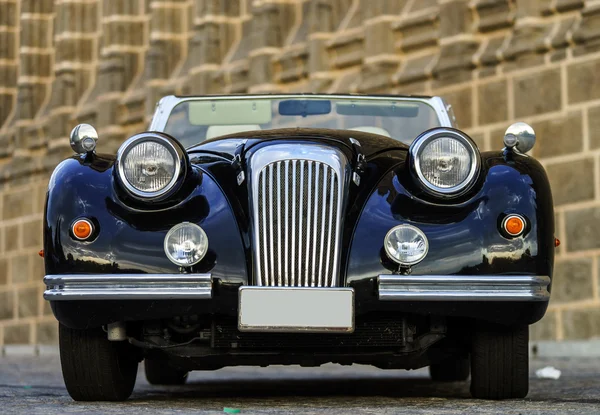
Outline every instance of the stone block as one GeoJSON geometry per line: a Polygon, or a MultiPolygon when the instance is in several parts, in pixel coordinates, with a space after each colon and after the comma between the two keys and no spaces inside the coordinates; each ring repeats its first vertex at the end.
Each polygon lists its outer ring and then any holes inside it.
{"type": "Polygon", "coordinates": [[[0,320],[11,320],[14,316],[14,295],[13,291],[2,291],[0,294],[0,320]]]}
{"type": "Polygon", "coordinates": [[[597,307],[572,310],[565,310],[562,312],[563,330],[565,338],[572,340],[583,339],[591,339],[589,338],[600,336],[600,307],[596,306],[597,307]]]}
{"type": "Polygon", "coordinates": [[[328,47],[330,53],[332,65],[337,68],[344,68],[357,65],[361,63],[365,55],[364,38],[364,32],[352,32],[346,34],[340,35],[329,42],[328,47]]]}
{"type": "Polygon", "coordinates": [[[477,23],[477,30],[481,32],[487,32],[511,26],[514,21],[514,13],[511,9],[509,0],[500,0],[496,1],[482,0],[477,0],[473,6],[478,16],[477,23]]]}
{"type": "Polygon", "coordinates": [[[473,56],[477,51],[479,46],[476,40],[474,39],[468,39],[456,41],[443,46],[441,49],[438,60],[433,70],[433,74],[437,79],[437,84],[441,86],[459,83],[471,80],[473,75],[471,71],[475,66],[473,60],[473,56]]]}
{"type": "Polygon", "coordinates": [[[554,270],[552,286],[552,302],[569,302],[589,299],[593,297],[592,258],[584,258],[556,262],[554,270]]]}
{"type": "Polygon", "coordinates": [[[440,37],[447,37],[470,32],[470,28],[472,24],[472,14],[470,13],[468,0],[450,0],[440,4],[440,37]]]}
{"type": "Polygon", "coordinates": [[[477,92],[478,94],[479,108],[479,124],[488,124],[508,120],[507,80],[502,80],[483,84],[480,85],[477,92]]]}
{"type": "Polygon", "coordinates": [[[34,316],[38,315],[38,310],[39,296],[38,287],[32,288],[20,288],[17,292],[17,308],[18,318],[34,317],[34,316]]]}
{"type": "Polygon", "coordinates": [[[0,26],[14,27],[18,21],[17,6],[17,2],[5,2],[0,5],[2,8],[2,13],[0,13],[0,26]]]}
{"type": "Polygon", "coordinates": [[[588,122],[589,140],[590,148],[595,149],[600,148],[600,106],[588,108],[588,122]]]}
{"type": "Polygon", "coordinates": [[[433,14],[422,14],[415,16],[408,16],[393,25],[393,29],[399,33],[399,38],[395,46],[405,52],[432,46],[436,45],[438,41],[438,37],[439,15],[433,14]]]}
{"type": "Polygon", "coordinates": [[[3,236],[3,241],[4,251],[9,252],[17,250],[21,248],[21,240],[22,242],[21,233],[21,226],[17,224],[4,227],[2,232],[3,236]]]}
{"type": "Polygon", "coordinates": [[[570,64],[567,68],[568,103],[577,103],[600,98],[600,82],[597,81],[597,76],[600,71],[600,58],[594,60],[570,64]]]}
{"type": "Polygon", "coordinates": [[[375,56],[381,54],[390,54],[394,53],[394,40],[390,21],[378,21],[378,22],[366,25],[365,30],[364,42],[365,52],[365,56],[375,56]]]}
{"type": "Polygon", "coordinates": [[[381,61],[380,62],[363,65],[361,73],[361,80],[359,86],[359,92],[369,93],[387,93],[392,83],[392,77],[398,67],[397,62],[381,61]]]}
{"type": "Polygon", "coordinates": [[[583,250],[596,249],[600,248],[600,238],[597,237],[600,235],[600,207],[593,207],[574,210],[565,212],[566,234],[568,252],[579,251],[583,250]]]}
{"type": "Polygon", "coordinates": [[[518,77],[514,79],[515,118],[524,117],[554,111],[560,110],[561,106],[561,76],[559,68],[555,68],[518,77]]]}
{"type": "Polygon", "coordinates": [[[543,318],[539,321],[531,326],[530,327],[530,340],[534,341],[555,340],[557,336],[556,317],[555,312],[547,312],[543,318]]]}
{"type": "Polygon", "coordinates": [[[30,189],[22,189],[20,190],[13,190],[4,194],[3,199],[3,219],[7,220],[31,214],[33,211],[33,207],[32,203],[33,199],[31,194],[30,189]]]}
{"type": "Polygon", "coordinates": [[[594,199],[594,180],[593,176],[594,166],[594,158],[585,158],[576,162],[572,161],[566,162],[549,164],[546,169],[552,191],[553,198],[555,206],[572,203],[590,200],[594,199]]]}
{"type": "Polygon", "coordinates": [[[472,133],[474,134],[469,134],[469,136],[476,144],[480,151],[485,151],[487,150],[485,144],[485,137],[484,133],[472,133]]]}
{"type": "Polygon", "coordinates": [[[30,280],[37,281],[41,282],[45,274],[45,268],[44,259],[34,254],[30,261],[31,263],[30,280]]]}
{"type": "Polygon", "coordinates": [[[551,157],[561,154],[567,154],[580,152],[583,148],[583,127],[582,114],[578,111],[574,111],[569,113],[563,117],[553,117],[547,120],[533,122],[532,125],[536,133],[536,144],[532,151],[532,155],[538,158],[551,157]]]}
{"type": "Polygon", "coordinates": [[[43,231],[41,218],[40,220],[36,220],[23,224],[22,243],[22,248],[28,248],[32,247],[42,249],[42,233],[43,231]]]}
{"type": "Polygon", "coordinates": [[[430,68],[431,64],[437,56],[432,54],[416,58],[404,60],[398,73],[393,76],[393,81],[401,85],[409,84],[430,79],[432,75],[431,71],[426,70],[430,68]]]}
{"type": "Polygon", "coordinates": [[[444,93],[443,96],[452,107],[459,127],[462,129],[472,127],[472,90],[470,86],[466,88],[455,91],[444,93]]]}
{"type": "Polygon", "coordinates": [[[581,19],[577,24],[572,34],[572,38],[575,43],[582,46],[575,49],[574,54],[576,55],[580,55],[584,53],[595,52],[600,48],[600,4],[595,3],[585,6],[581,13],[581,19]]]}
{"type": "Polygon", "coordinates": [[[30,274],[30,259],[34,258],[33,254],[36,252],[32,252],[31,254],[25,254],[14,256],[10,259],[10,283],[20,283],[30,281],[32,276],[30,274]]]}
{"type": "Polygon", "coordinates": [[[52,345],[58,342],[58,322],[43,322],[37,324],[36,328],[37,334],[37,343],[43,345],[52,345]]]}
{"type": "Polygon", "coordinates": [[[31,342],[30,335],[30,325],[25,323],[24,324],[14,325],[4,327],[4,345],[17,344],[27,344],[31,342]]]}
{"type": "Polygon", "coordinates": [[[8,260],[5,258],[0,257],[0,288],[8,283],[8,260]]]}

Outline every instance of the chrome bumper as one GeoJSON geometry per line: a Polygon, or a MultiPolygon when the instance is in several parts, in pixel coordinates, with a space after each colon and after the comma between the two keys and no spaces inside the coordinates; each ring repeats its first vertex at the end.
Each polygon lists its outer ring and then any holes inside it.
{"type": "Polygon", "coordinates": [[[379,275],[378,280],[379,299],[383,301],[548,301],[550,296],[548,289],[550,278],[546,276],[501,275],[479,276],[457,276],[423,275],[419,276],[407,275],[379,275]]]}
{"type": "Polygon", "coordinates": [[[85,274],[81,275],[48,275],[43,279],[47,287],[44,293],[44,298],[51,301],[82,300],[134,300],[139,299],[152,300],[187,299],[212,299],[212,281],[211,274],[85,274]]]}

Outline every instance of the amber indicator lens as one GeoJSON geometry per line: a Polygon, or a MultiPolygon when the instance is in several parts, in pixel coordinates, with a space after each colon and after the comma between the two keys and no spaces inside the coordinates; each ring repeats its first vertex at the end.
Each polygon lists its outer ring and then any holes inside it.
{"type": "Polygon", "coordinates": [[[93,231],[93,227],[90,221],[86,220],[77,220],[73,225],[72,229],[74,236],[78,239],[83,240],[88,239],[91,235],[93,231]]]}
{"type": "Polygon", "coordinates": [[[504,230],[511,236],[517,236],[523,233],[525,227],[525,223],[524,219],[520,216],[516,215],[511,215],[506,217],[503,223],[504,230]]]}

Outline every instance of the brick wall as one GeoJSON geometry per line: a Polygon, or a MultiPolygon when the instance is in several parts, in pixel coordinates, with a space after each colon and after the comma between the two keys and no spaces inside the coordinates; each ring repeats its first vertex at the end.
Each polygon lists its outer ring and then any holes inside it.
{"type": "Polygon", "coordinates": [[[600,78],[600,1],[591,0],[231,0],[0,0],[0,344],[56,342],[56,324],[42,298],[43,261],[36,255],[41,246],[41,223],[45,187],[52,168],[69,153],[68,132],[79,122],[91,122],[100,130],[100,151],[115,151],[126,136],[143,130],[159,97],[171,93],[186,94],[295,91],[440,94],[452,103],[462,128],[472,135],[482,150],[500,149],[505,128],[516,119],[532,123],[539,136],[533,153],[547,168],[555,197],[557,233],[562,242],[558,252],[552,303],[548,315],[532,329],[534,339],[574,339],[600,336],[600,78]]]}

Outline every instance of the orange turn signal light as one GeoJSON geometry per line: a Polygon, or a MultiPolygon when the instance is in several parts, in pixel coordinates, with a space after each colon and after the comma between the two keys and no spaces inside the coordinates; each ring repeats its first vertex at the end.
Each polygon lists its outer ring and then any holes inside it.
{"type": "Polygon", "coordinates": [[[39,256],[43,258],[44,256],[44,251],[43,249],[39,251],[38,254],[39,256]]]}
{"type": "Polygon", "coordinates": [[[525,221],[523,217],[519,215],[508,215],[504,220],[502,226],[504,230],[508,235],[513,236],[518,236],[522,234],[525,229],[525,221]]]}
{"type": "Polygon", "coordinates": [[[73,235],[80,240],[86,240],[92,235],[93,231],[93,225],[89,220],[85,219],[79,219],[73,223],[72,228],[73,235]]]}
{"type": "Polygon", "coordinates": [[[559,247],[560,245],[560,240],[557,238],[555,238],[555,247],[559,247]]]}

